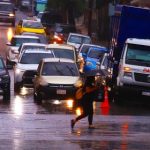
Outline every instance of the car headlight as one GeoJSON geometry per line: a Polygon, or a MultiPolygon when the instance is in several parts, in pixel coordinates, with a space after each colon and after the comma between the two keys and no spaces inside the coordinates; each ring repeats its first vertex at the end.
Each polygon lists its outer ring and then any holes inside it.
{"type": "Polygon", "coordinates": [[[12,17],[15,15],[12,13],[10,13],[9,16],[12,17]]]}
{"type": "Polygon", "coordinates": [[[77,80],[75,84],[73,85],[78,88],[81,87],[82,87],[83,83],[81,79],[77,80]]]}

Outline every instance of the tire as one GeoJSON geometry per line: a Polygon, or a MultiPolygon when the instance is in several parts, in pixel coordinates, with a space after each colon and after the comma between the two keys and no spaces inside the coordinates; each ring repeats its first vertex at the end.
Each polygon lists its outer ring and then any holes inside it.
{"type": "Polygon", "coordinates": [[[20,92],[21,84],[19,83],[14,83],[14,92],[19,93],[20,92]]]}
{"type": "Polygon", "coordinates": [[[37,92],[37,95],[34,91],[34,102],[38,104],[41,104],[42,102],[42,98],[41,94],[37,92]]]}
{"type": "Polygon", "coordinates": [[[11,93],[10,95],[11,91],[10,93],[10,87],[7,89],[6,90],[3,95],[3,101],[5,102],[9,102],[10,101],[10,97],[11,93]]]}

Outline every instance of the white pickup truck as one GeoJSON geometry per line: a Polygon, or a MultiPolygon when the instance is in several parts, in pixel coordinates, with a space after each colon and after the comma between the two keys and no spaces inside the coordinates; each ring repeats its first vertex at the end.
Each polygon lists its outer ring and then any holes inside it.
{"type": "Polygon", "coordinates": [[[132,38],[128,38],[125,43],[122,54],[119,64],[119,69],[117,79],[117,83],[115,91],[115,99],[116,101],[120,101],[122,98],[131,99],[132,99],[136,97],[142,99],[142,97],[148,97],[146,98],[150,99],[150,40],[146,39],[140,39],[132,38]]]}

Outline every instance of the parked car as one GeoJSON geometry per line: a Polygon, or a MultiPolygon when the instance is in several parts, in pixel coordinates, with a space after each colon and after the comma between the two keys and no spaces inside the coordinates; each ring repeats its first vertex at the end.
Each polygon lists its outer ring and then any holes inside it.
{"type": "Polygon", "coordinates": [[[42,34],[46,35],[45,30],[45,29],[42,24],[42,23],[34,19],[23,19],[21,20],[20,20],[16,26],[15,30],[15,34],[22,34],[24,32],[28,32],[42,34]]]}
{"type": "Polygon", "coordinates": [[[6,2],[2,1],[4,2],[0,2],[0,22],[6,22],[7,24],[7,22],[12,24],[12,26],[15,26],[15,19],[16,17],[15,12],[16,8],[14,6],[11,2],[6,2]]]}
{"type": "Polygon", "coordinates": [[[87,44],[91,44],[92,40],[91,40],[90,36],[85,35],[76,33],[70,33],[67,39],[67,44],[77,47],[76,48],[78,52],[78,48],[82,45],[80,44],[86,43],[87,44]]]}
{"type": "Polygon", "coordinates": [[[38,37],[34,36],[30,36],[18,35],[14,35],[11,39],[11,41],[7,43],[8,49],[7,47],[6,54],[6,65],[10,68],[12,68],[13,65],[16,64],[17,60],[18,62],[18,57],[19,51],[18,53],[19,46],[23,43],[40,43],[40,39],[38,37]]]}
{"type": "Polygon", "coordinates": [[[86,72],[91,70],[95,70],[96,68],[97,62],[101,61],[99,60],[103,58],[104,53],[107,53],[108,51],[106,47],[102,47],[100,48],[90,48],[88,51],[87,55],[82,57],[84,58],[84,63],[83,72],[86,72]]]}
{"type": "Polygon", "coordinates": [[[22,86],[28,87],[32,87],[32,81],[33,79],[39,63],[41,59],[45,58],[49,58],[54,57],[52,53],[50,52],[52,51],[38,50],[25,50],[24,52],[19,55],[18,63],[14,66],[14,89],[16,92],[19,91],[22,86]]]}
{"type": "Polygon", "coordinates": [[[0,55],[0,95],[3,95],[3,101],[10,101],[10,76],[8,71],[4,63],[4,61],[2,57],[0,55]]]}
{"type": "Polygon", "coordinates": [[[37,75],[34,80],[34,101],[40,103],[41,103],[42,100],[55,99],[64,100],[70,98],[74,99],[76,90],[80,87],[82,86],[82,80],[81,80],[79,71],[76,64],[73,60],[61,58],[46,58],[48,59],[43,59],[40,63],[37,70],[37,75]]]}
{"type": "Polygon", "coordinates": [[[76,48],[70,45],[64,44],[50,44],[46,46],[46,50],[48,50],[52,51],[52,52],[54,55],[54,57],[59,58],[65,58],[70,59],[76,62],[77,60],[77,54],[75,49],[76,48]]]}

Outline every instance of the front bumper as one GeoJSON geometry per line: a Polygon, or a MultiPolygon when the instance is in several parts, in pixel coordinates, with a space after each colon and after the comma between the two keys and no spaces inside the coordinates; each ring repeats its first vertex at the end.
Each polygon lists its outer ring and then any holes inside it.
{"type": "Polygon", "coordinates": [[[140,98],[143,97],[150,98],[150,87],[139,86],[135,85],[123,84],[125,85],[117,87],[117,90],[119,94],[124,95],[124,96],[130,98],[128,97],[135,96],[140,98]]]}
{"type": "Polygon", "coordinates": [[[60,99],[58,100],[71,99],[69,98],[74,99],[75,97],[75,95],[77,88],[76,88],[72,85],[62,85],[54,86],[56,85],[52,86],[48,85],[49,86],[40,86],[38,89],[39,93],[43,96],[41,97],[46,100],[47,99],[60,99]]]}

